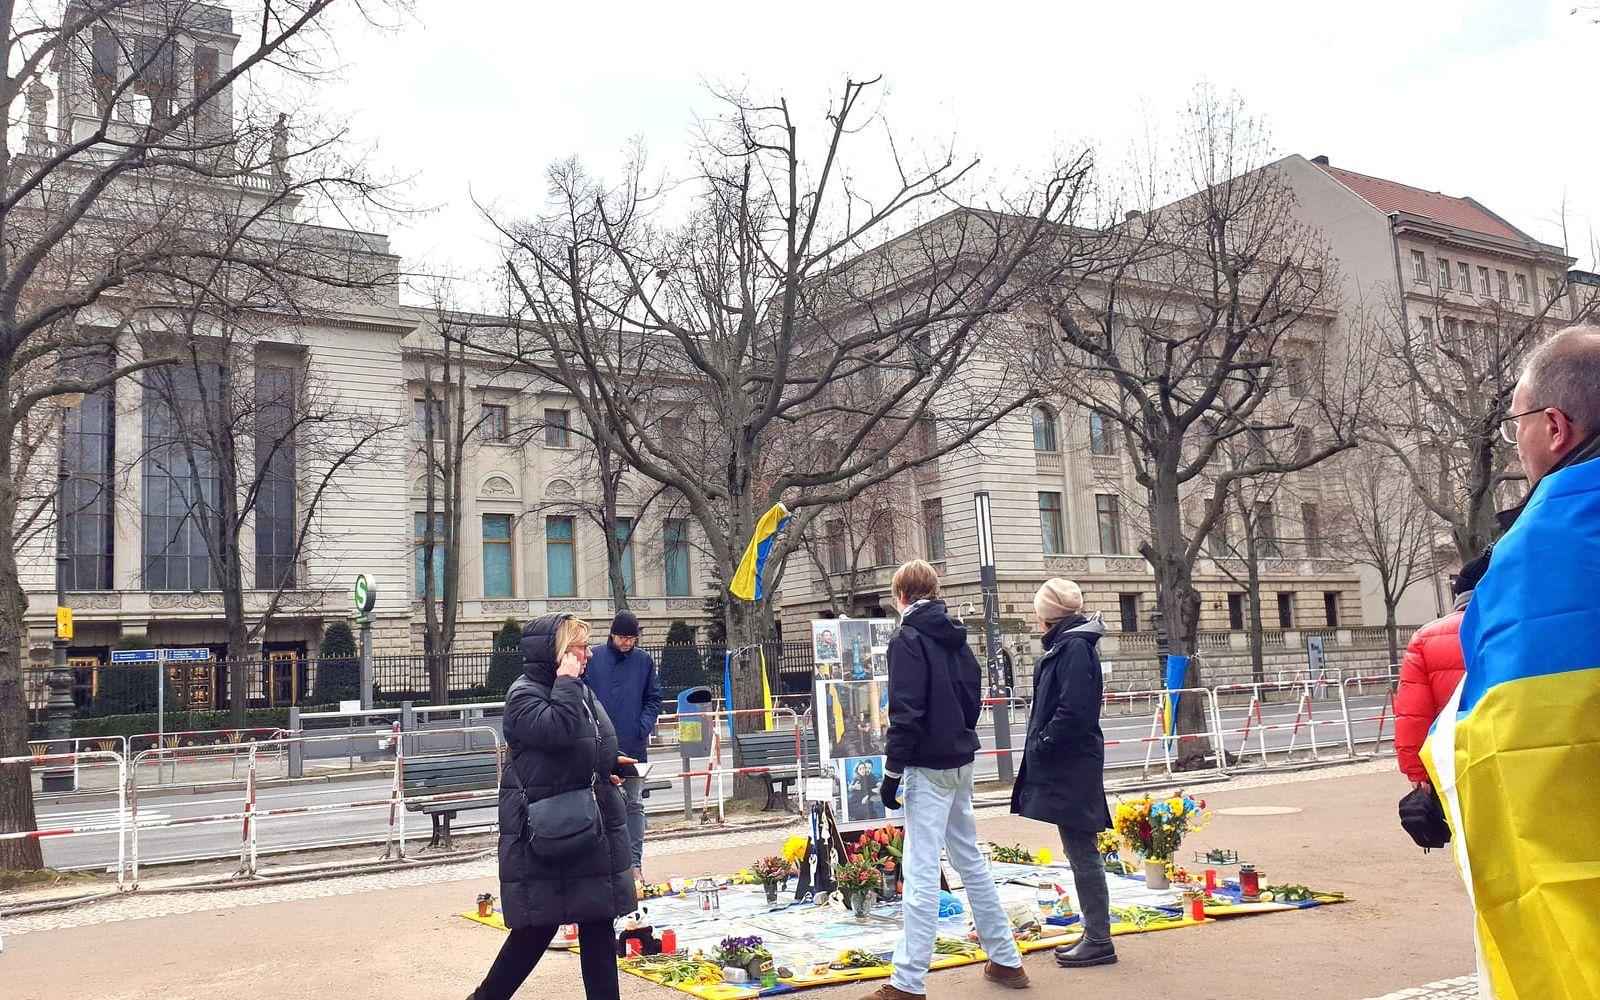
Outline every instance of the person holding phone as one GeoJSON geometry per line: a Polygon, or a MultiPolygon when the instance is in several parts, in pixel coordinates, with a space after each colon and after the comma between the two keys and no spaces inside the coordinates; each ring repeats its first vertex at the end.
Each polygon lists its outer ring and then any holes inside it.
{"type": "Polygon", "coordinates": [[[508,756],[502,775],[499,796],[499,871],[503,920],[510,931],[488,972],[469,1000],[509,1000],[526,979],[563,923],[578,925],[582,977],[587,1000],[617,1000],[619,992],[612,934],[614,919],[637,908],[630,839],[619,771],[637,762],[619,754],[616,731],[604,708],[583,683],[590,627],[576,616],[552,612],[525,626],[521,643],[525,670],[508,691],[502,723],[508,756]],[[541,825],[548,820],[562,839],[551,839],[541,825]]]}

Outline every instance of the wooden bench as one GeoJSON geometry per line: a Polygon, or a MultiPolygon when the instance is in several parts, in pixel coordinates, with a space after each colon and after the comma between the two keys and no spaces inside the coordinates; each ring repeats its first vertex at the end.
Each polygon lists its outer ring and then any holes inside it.
{"type": "MultiPolygon", "coordinates": [[[[498,800],[498,775],[495,751],[432,755],[406,759],[402,794],[407,810],[429,815],[433,826],[429,847],[454,848],[450,824],[458,811],[495,806],[498,800]],[[469,792],[482,793],[446,801],[432,802],[411,801],[437,795],[469,792]]],[[[672,788],[668,780],[647,781],[643,787],[645,798],[652,792],[672,788]]]]}
{"type": "Polygon", "coordinates": [[[404,764],[402,796],[407,811],[420,811],[432,819],[433,829],[429,847],[453,848],[450,823],[458,811],[496,805],[498,793],[497,751],[490,751],[431,755],[407,759],[404,764]],[[474,792],[481,794],[438,802],[413,802],[432,795],[474,792]]]}
{"type": "Polygon", "coordinates": [[[801,732],[800,755],[803,768],[797,768],[795,734],[793,730],[775,730],[734,734],[735,766],[739,768],[755,768],[794,769],[784,772],[759,774],[767,783],[767,801],[762,811],[770,811],[779,805],[787,812],[793,809],[788,789],[801,778],[800,772],[819,765],[815,736],[810,732],[801,732]]]}

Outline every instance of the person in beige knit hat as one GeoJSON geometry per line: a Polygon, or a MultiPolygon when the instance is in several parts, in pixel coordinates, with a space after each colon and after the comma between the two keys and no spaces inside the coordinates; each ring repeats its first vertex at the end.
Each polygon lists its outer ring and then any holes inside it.
{"type": "Polygon", "coordinates": [[[1034,602],[1044,653],[1034,669],[1034,693],[1022,763],[1013,790],[1011,812],[1057,826],[1072,871],[1084,930],[1078,942],[1056,948],[1058,964],[1071,968],[1114,963],[1117,958],[1110,936],[1109,893],[1098,850],[1097,834],[1112,824],[1104,789],[1104,742],[1100,722],[1103,681],[1096,645],[1105,628],[1099,614],[1085,616],[1083,590],[1071,580],[1052,578],[1039,587],[1034,602]]]}
{"type": "Polygon", "coordinates": [[[1083,596],[1080,586],[1073,581],[1061,578],[1051,578],[1041,586],[1033,599],[1040,631],[1047,632],[1058,622],[1070,615],[1077,615],[1083,607],[1083,596]]]}

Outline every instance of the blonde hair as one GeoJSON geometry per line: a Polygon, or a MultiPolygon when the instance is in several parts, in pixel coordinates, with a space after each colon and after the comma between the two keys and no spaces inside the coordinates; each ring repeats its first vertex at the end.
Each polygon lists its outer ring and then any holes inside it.
{"type": "Polygon", "coordinates": [[[938,598],[940,585],[937,573],[930,563],[920,559],[910,561],[902,565],[892,577],[891,591],[909,604],[919,600],[938,598]]]}
{"type": "Polygon", "coordinates": [[[1073,581],[1062,578],[1051,578],[1044,583],[1035,595],[1034,604],[1038,618],[1048,626],[1070,615],[1078,613],[1083,605],[1083,595],[1080,586],[1073,581]]]}
{"type": "Polygon", "coordinates": [[[555,659],[559,663],[566,650],[575,643],[586,642],[592,633],[592,629],[589,623],[576,616],[568,616],[562,620],[557,632],[555,654],[555,659]]]}

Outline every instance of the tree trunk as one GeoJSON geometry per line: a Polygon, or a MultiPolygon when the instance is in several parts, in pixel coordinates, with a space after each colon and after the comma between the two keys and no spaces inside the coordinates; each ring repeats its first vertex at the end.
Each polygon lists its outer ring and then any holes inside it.
{"type": "Polygon", "coordinates": [[[1388,664],[1395,667],[1400,661],[1396,613],[1396,608],[1398,601],[1398,596],[1391,599],[1386,593],[1385,598],[1385,606],[1386,620],[1385,624],[1389,656],[1388,664]]]}
{"type": "MultiPolygon", "coordinates": [[[[601,524],[605,542],[609,588],[615,608],[620,611],[629,607],[626,583],[622,570],[623,540],[618,537],[619,518],[618,511],[618,479],[620,472],[613,469],[611,451],[596,439],[596,459],[599,464],[602,494],[601,524]]],[[[627,542],[631,544],[638,529],[637,519],[630,528],[627,542]]]]}
{"type": "MultiPolygon", "coordinates": [[[[23,677],[27,600],[20,583],[20,573],[16,558],[15,516],[17,500],[12,469],[10,428],[4,428],[0,440],[0,757],[28,757],[25,687],[23,677]]],[[[33,829],[37,826],[31,783],[31,766],[27,762],[0,766],[0,831],[13,832],[33,829]]],[[[0,841],[0,869],[33,870],[42,867],[42,851],[37,839],[0,841]]]]}
{"type": "MultiPolygon", "coordinates": [[[[1193,566],[1187,558],[1177,486],[1175,478],[1150,490],[1152,530],[1151,539],[1141,548],[1153,571],[1158,606],[1167,634],[1167,652],[1190,657],[1183,684],[1184,688],[1200,688],[1203,682],[1199,661],[1196,655],[1201,604],[1200,594],[1193,584],[1193,566]]],[[[1196,734],[1206,732],[1204,699],[1186,695],[1179,698],[1176,727],[1179,734],[1196,734]]],[[[1196,769],[1203,767],[1207,750],[1202,739],[1179,740],[1175,768],[1196,769]]],[[[1165,688],[1166,663],[1158,655],[1156,688],[1165,688]]]]}
{"type": "Polygon", "coordinates": [[[1244,520],[1245,529],[1247,570],[1247,598],[1250,613],[1248,639],[1253,680],[1258,683],[1264,681],[1264,666],[1263,633],[1261,610],[1261,585],[1258,540],[1250,518],[1247,513],[1244,520]]]}

